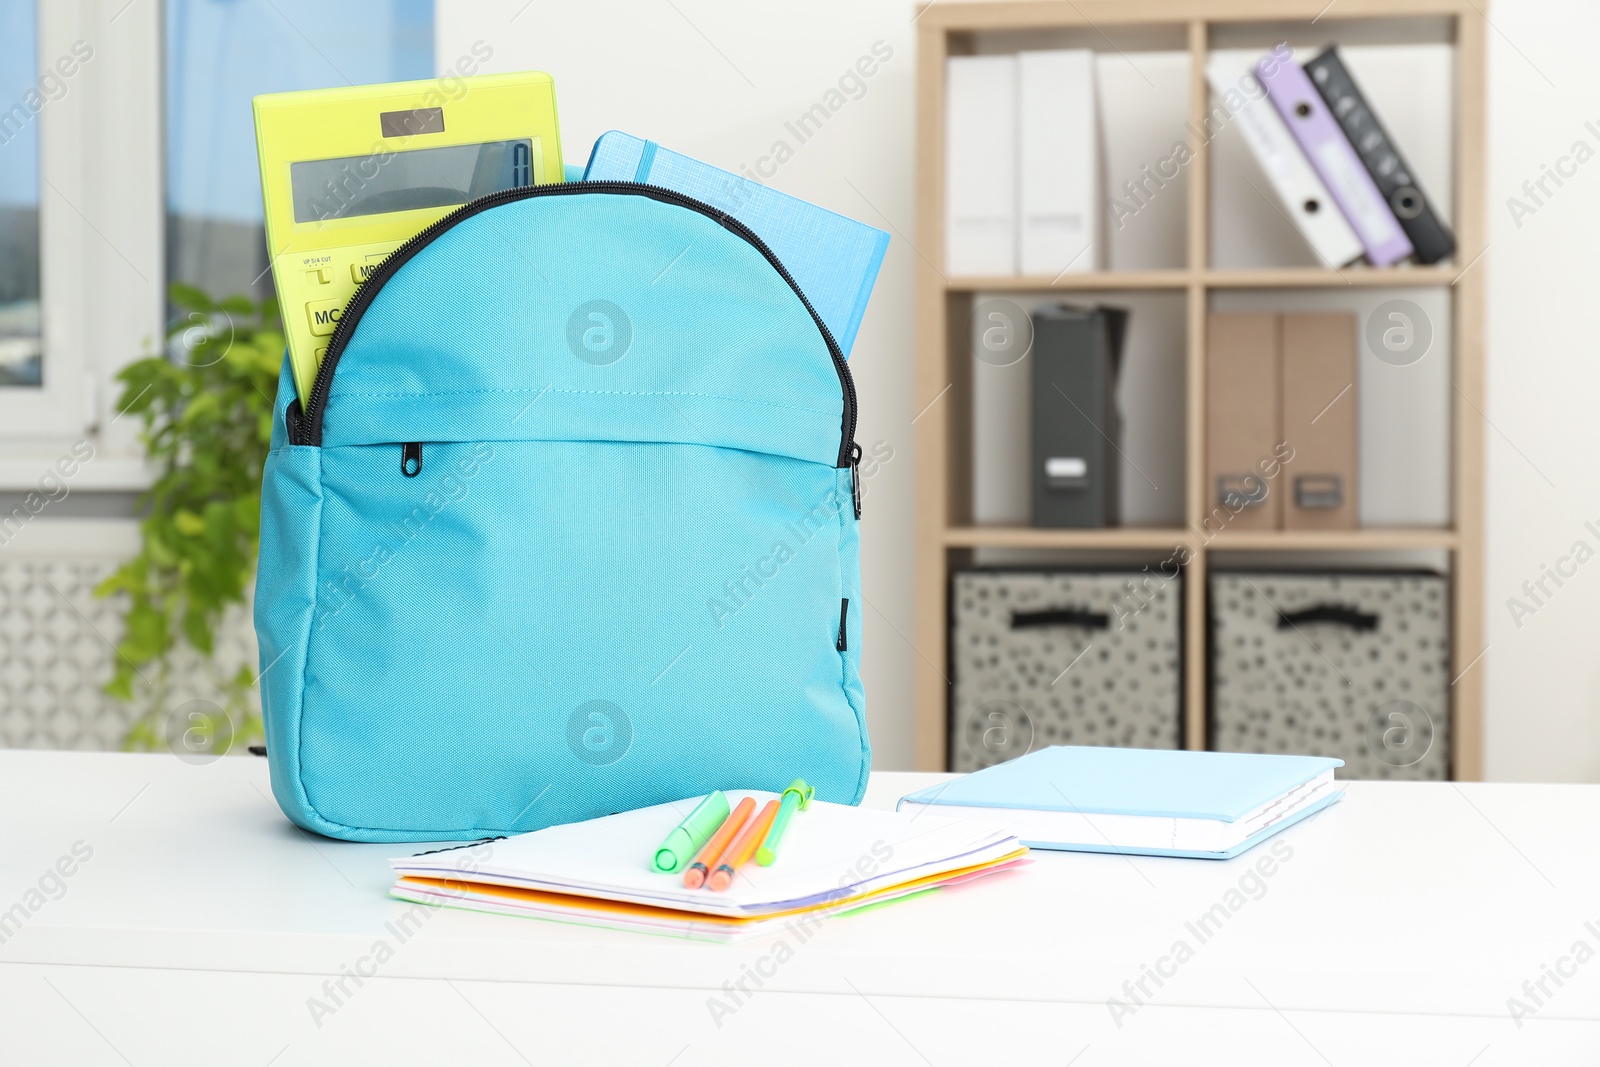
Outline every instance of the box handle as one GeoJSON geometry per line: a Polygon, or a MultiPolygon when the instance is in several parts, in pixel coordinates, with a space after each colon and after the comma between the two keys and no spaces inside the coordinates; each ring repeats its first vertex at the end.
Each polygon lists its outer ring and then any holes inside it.
{"type": "Polygon", "coordinates": [[[1218,503],[1231,509],[1239,510],[1264,505],[1268,496],[1268,487],[1266,481],[1253,471],[1240,474],[1219,474],[1216,478],[1216,491],[1218,503]]]}
{"type": "Polygon", "coordinates": [[[1311,623],[1330,623],[1344,626],[1362,632],[1370,632],[1377,628],[1379,620],[1377,615],[1364,613],[1348,605],[1329,603],[1323,603],[1292,613],[1280,612],[1277,627],[1281,630],[1311,623]]]}
{"type": "Polygon", "coordinates": [[[1067,490],[1085,489],[1090,485],[1088,460],[1083,457],[1047,457],[1044,464],[1046,484],[1050,489],[1067,490]]]}
{"type": "Polygon", "coordinates": [[[1344,504],[1344,480],[1338,475],[1332,474],[1318,475],[1298,475],[1294,481],[1296,504],[1301,509],[1336,509],[1344,504]]]}
{"type": "Polygon", "coordinates": [[[1031,612],[1013,612],[1011,626],[1012,630],[1065,626],[1089,629],[1109,629],[1109,616],[1105,613],[1092,612],[1080,609],[1062,608],[1031,612]]]}

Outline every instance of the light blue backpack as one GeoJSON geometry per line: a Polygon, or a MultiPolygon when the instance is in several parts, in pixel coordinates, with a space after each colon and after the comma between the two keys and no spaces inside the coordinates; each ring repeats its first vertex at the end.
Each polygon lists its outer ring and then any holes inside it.
{"type": "Polygon", "coordinates": [[[467,839],[520,832],[728,788],[779,789],[803,775],[823,800],[858,803],[870,764],[859,669],[861,635],[855,387],[839,347],[777,258],[731,216],[667,190],[625,182],[581,182],[496,193],[461,208],[395,252],[357,293],[330,341],[312,396],[302,409],[285,365],[266,470],[255,611],[272,790],[294,823],[327,836],[366,841],[467,839]]]}

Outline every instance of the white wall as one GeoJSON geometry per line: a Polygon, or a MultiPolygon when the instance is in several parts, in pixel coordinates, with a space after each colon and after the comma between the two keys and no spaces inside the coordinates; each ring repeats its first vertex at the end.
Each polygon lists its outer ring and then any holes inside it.
{"type": "Polygon", "coordinates": [[[1600,69],[1593,48],[1600,36],[1600,6],[1584,0],[1524,0],[1493,7],[1490,49],[1489,251],[1478,268],[1489,271],[1488,478],[1488,651],[1483,661],[1488,687],[1487,772],[1495,779],[1600,781],[1600,558],[1587,562],[1549,598],[1516,621],[1506,601],[1583,541],[1600,553],[1600,535],[1585,529],[1585,522],[1600,523],[1600,347],[1595,338],[1600,239],[1600,69]],[[1582,139],[1594,156],[1548,198],[1517,225],[1507,204],[1525,181],[1538,178],[1582,139]]]}
{"type": "MultiPolygon", "coordinates": [[[[781,138],[796,150],[769,184],[891,231],[894,238],[852,358],[862,400],[861,442],[886,441],[896,455],[870,482],[864,529],[864,584],[868,607],[864,667],[877,767],[902,769],[911,763],[912,591],[912,341],[914,48],[911,5],[904,0],[822,0],[779,6],[724,0],[552,2],[546,0],[439,0],[439,61],[448,66],[481,38],[495,49],[486,70],[545,69],[556,77],[568,162],[581,163],[595,137],[611,128],[628,129],[732,170],[754,165],[781,138]],[[808,143],[797,145],[783,124],[821,99],[850,65],[880,39],[893,48],[893,58],[808,143]]],[[[1488,652],[1477,665],[1488,685],[1488,775],[1496,779],[1600,780],[1600,555],[1518,621],[1505,602],[1583,540],[1600,554],[1600,498],[1600,409],[1600,349],[1590,325],[1600,273],[1600,155],[1584,165],[1535,212],[1514,223],[1505,199],[1582,140],[1600,154],[1600,67],[1592,57],[1600,33],[1600,7],[1575,0],[1524,0],[1495,6],[1490,14],[1490,251],[1473,269],[1489,273],[1489,483],[1488,652]]]]}

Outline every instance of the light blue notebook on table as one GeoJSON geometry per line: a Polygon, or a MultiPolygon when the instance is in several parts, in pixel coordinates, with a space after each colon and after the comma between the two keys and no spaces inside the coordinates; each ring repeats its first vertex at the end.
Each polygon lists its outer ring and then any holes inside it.
{"type": "Polygon", "coordinates": [[[1326,757],[1070,746],[1043,749],[903,797],[899,810],[929,808],[942,815],[1002,818],[1029,848],[1224,859],[1243,853],[1272,835],[1337,801],[1344,793],[1332,776],[1342,760],[1326,757]]]}
{"type": "Polygon", "coordinates": [[[767,187],[756,180],[725,171],[626,133],[611,130],[596,141],[583,180],[635,181],[665,187],[708,204],[738,219],[766,243],[791,275],[834,337],[845,357],[850,353],[890,238],[885,232],[767,187]]]}

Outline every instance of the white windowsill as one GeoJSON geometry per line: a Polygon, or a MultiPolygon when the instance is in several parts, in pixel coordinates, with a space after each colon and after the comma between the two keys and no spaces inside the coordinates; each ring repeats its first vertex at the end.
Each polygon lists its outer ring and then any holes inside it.
{"type": "MultiPolygon", "coordinates": [[[[72,477],[63,479],[70,492],[119,491],[142,491],[150,486],[155,472],[142,459],[124,456],[98,455],[89,462],[81,463],[72,477]]],[[[0,446],[4,453],[0,458],[0,494],[16,494],[40,489],[40,479],[54,470],[54,465],[66,452],[62,450],[33,449],[11,446],[0,446]]]]}

